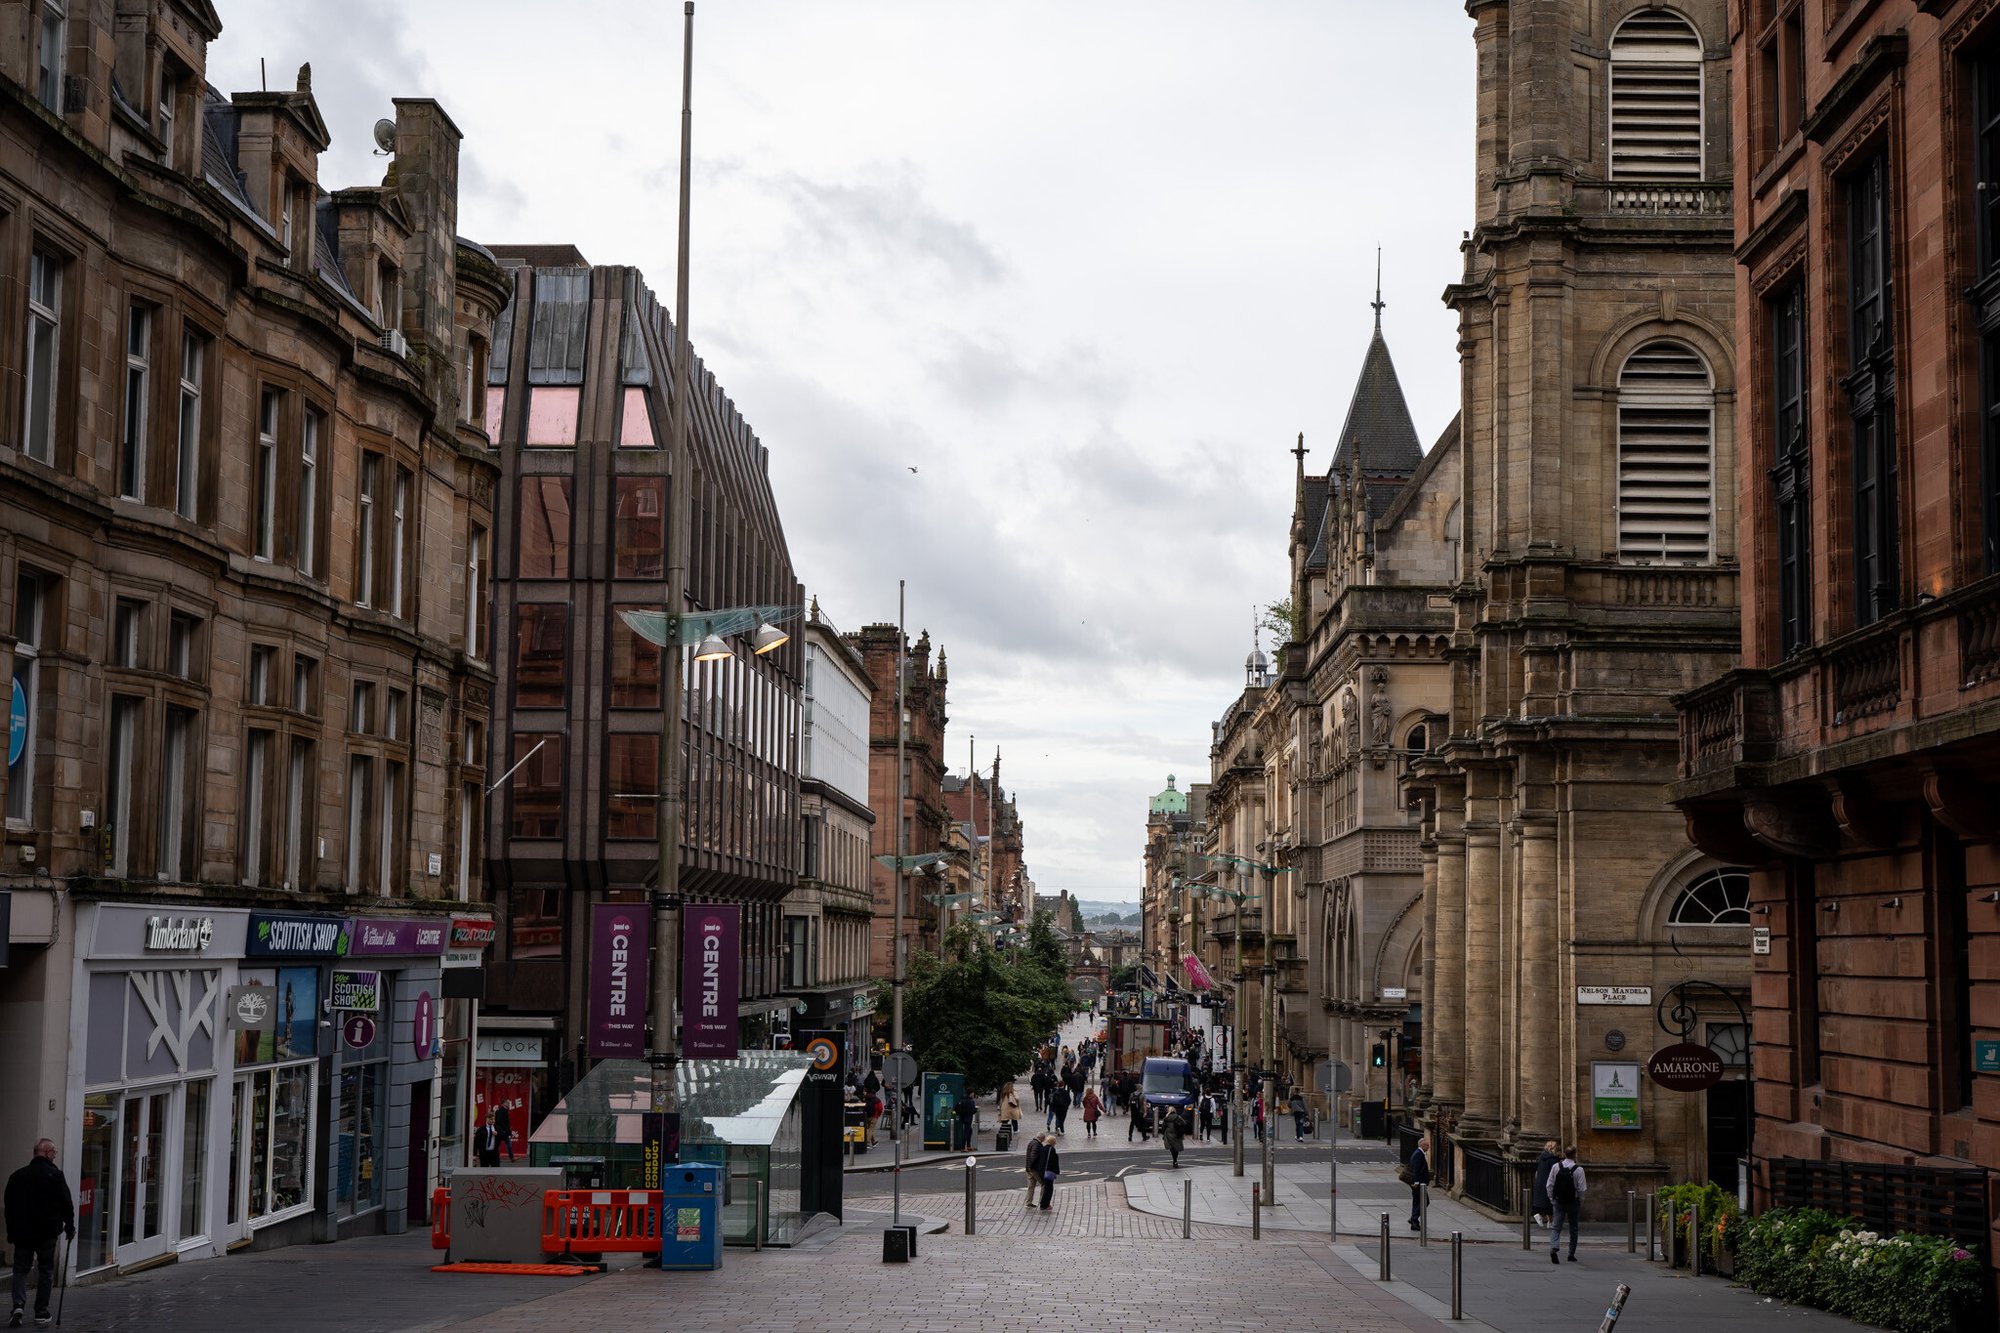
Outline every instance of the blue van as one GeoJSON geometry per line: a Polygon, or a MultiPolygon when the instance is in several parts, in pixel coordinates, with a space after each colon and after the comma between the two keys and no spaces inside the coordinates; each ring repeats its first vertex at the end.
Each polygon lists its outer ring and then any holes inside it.
{"type": "Polygon", "coordinates": [[[1195,1105],[1199,1094],[1198,1080],[1188,1060],[1168,1057],[1148,1057],[1143,1061],[1140,1090],[1144,1105],[1149,1112],[1163,1107],[1185,1112],[1195,1105]]]}

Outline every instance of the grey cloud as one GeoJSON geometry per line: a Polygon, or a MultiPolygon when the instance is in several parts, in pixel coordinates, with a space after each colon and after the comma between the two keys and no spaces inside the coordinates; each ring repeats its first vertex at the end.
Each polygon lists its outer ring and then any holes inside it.
{"type": "Polygon", "coordinates": [[[791,206],[797,229],[816,249],[907,277],[913,264],[927,265],[957,286],[976,287],[997,284],[1008,275],[1008,266],[972,225],[943,214],[924,197],[919,171],[909,162],[879,163],[853,178],[830,182],[792,171],[769,178],[769,185],[791,206]]]}
{"type": "Polygon", "coordinates": [[[1015,343],[989,331],[975,336],[946,329],[939,334],[925,367],[933,383],[960,405],[976,411],[989,411],[1021,405],[1046,406],[1061,404],[1080,407],[1096,414],[1108,413],[1127,398],[1129,391],[1128,379],[1108,364],[1095,346],[1075,345],[1059,349],[1041,363],[1031,365],[1015,343]]]}

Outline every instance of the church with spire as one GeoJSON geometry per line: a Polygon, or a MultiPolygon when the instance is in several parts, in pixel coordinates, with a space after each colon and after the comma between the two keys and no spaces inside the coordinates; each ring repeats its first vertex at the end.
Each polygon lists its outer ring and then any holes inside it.
{"type": "MultiPolygon", "coordinates": [[[[1325,473],[1310,474],[1305,436],[1294,444],[1295,499],[1288,537],[1290,614],[1268,661],[1256,650],[1246,665],[1246,689],[1217,725],[1208,820],[1213,848],[1276,867],[1267,940],[1258,908],[1240,914],[1250,1005],[1261,1004],[1262,954],[1271,953],[1274,1068],[1313,1087],[1331,1064],[1330,1085],[1363,1103],[1400,1099],[1405,1072],[1418,1070],[1423,990],[1423,886],[1417,827],[1397,786],[1411,755],[1428,749],[1448,712],[1450,673],[1444,656],[1452,625],[1451,592],[1459,478],[1455,422],[1426,450],[1420,441],[1384,333],[1379,278],[1372,330],[1325,473]]],[[[1204,910],[1210,970],[1230,971],[1240,916],[1225,899],[1204,910]]],[[[1244,1036],[1246,1059],[1265,1054],[1257,1010],[1244,1036]]]]}

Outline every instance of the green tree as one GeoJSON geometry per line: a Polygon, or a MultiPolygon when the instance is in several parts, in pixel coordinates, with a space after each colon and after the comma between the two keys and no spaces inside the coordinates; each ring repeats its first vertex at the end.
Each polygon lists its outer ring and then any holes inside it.
{"type": "Polygon", "coordinates": [[[1016,959],[996,948],[978,928],[963,923],[948,932],[941,955],[918,953],[910,959],[905,995],[905,1031],[920,1067],[927,1071],[961,1072],[974,1092],[986,1093],[1027,1069],[1041,1043],[1074,1009],[1064,975],[1051,975],[1033,958],[1016,959]]]}
{"type": "Polygon", "coordinates": [[[1290,596],[1267,605],[1263,610],[1260,622],[1262,628],[1272,636],[1274,645],[1281,646],[1287,643],[1304,641],[1304,629],[1302,619],[1290,596]]]}
{"type": "Polygon", "coordinates": [[[1108,989],[1112,992],[1123,991],[1137,986],[1139,979],[1139,965],[1135,962],[1128,962],[1119,965],[1111,971],[1108,989]]]}

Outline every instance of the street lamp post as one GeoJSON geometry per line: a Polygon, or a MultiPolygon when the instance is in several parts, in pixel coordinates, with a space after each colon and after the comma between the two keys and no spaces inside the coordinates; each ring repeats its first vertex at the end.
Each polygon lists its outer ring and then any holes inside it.
{"type": "MultiPolygon", "coordinates": [[[[677,645],[662,646],[664,699],[661,731],[658,874],[653,901],[655,970],[651,1055],[651,1104],[655,1113],[678,1110],[675,1070],[679,1057],[679,1034],[674,1020],[679,984],[679,844],[684,798],[680,735],[683,657],[677,645]]],[[[691,177],[691,112],[693,0],[686,0],[684,11],[684,53],[675,304],[673,314],[675,335],[670,368],[668,451],[670,493],[675,502],[669,533],[665,586],[666,612],[672,616],[683,610],[689,542],[685,518],[690,506],[688,476],[690,414],[687,403],[691,351],[688,314],[691,177]]]]}

